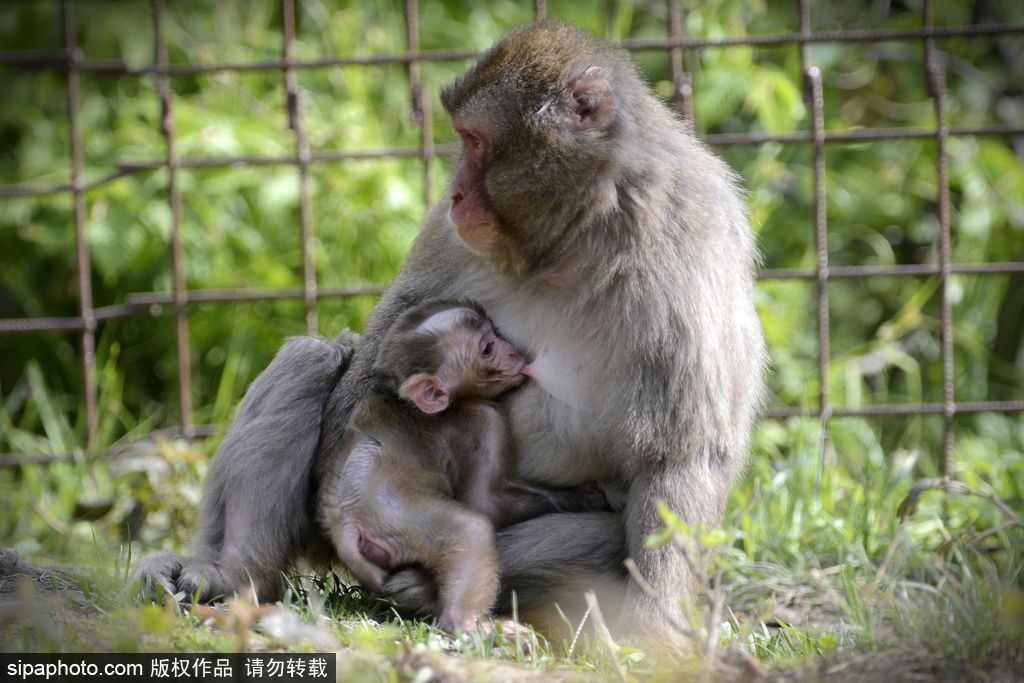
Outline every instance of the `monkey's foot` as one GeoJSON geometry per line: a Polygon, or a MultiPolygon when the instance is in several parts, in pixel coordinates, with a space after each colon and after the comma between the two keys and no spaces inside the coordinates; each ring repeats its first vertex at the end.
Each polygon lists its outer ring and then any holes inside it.
{"type": "Polygon", "coordinates": [[[243,588],[227,578],[225,571],[219,565],[193,559],[189,559],[182,567],[177,583],[179,591],[183,591],[187,596],[199,602],[210,602],[228,596],[243,588]]]}
{"type": "Polygon", "coordinates": [[[420,616],[435,614],[439,611],[435,583],[432,576],[422,569],[415,567],[404,567],[391,572],[387,576],[384,581],[384,594],[394,600],[400,611],[413,615],[420,616]]]}
{"type": "Polygon", "coordinates": [[[145,600],[155,601],[172,597],[180,601],[210,602],[245,588],[231,579],[220,566],[170,552],[157,552],[145,557],[137,564],[132,572],[130,580],[136,587],[138,594],[145,600]]]}
{"type": "Polygon", "coordinates": [[[143,600],[155,601],[162,598],[175,596],[179,592],[178,581],[182,568],[189,559],[184,556],[168,552],[156,552],[145,557],[137,563],[131,573],[129,581],[143,600]]]}

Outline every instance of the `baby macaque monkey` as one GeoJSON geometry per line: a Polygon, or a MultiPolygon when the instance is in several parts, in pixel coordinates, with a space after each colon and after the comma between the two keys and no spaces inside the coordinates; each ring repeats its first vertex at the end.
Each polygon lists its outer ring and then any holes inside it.
{"type": "Polygon", "coordinates": [[[525,382],[531,369],[513,345],[499,335],[481,307],[473,302],[432,300],[406,311],[387,332],[376,359],[370,394],[357,405],[343,438],[342,456],[324,482],[318,502],[318,515],[342,562],[365,587],[382,593],[390,569],[418,564],[437,577],[437,615],[442,628],[468,630],[493,607],[498,589],[498,563],[493,530],[550,512],[604,509],[604,495],[592,487],[564,490],[544,489],[513,481],[512,445],[503,415],[490,399],[525,382]]]}

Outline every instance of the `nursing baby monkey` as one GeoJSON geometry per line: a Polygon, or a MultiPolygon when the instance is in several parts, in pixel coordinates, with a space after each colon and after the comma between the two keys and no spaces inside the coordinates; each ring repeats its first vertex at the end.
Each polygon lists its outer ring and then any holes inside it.
{"type": "Polygon", "coordinates": [[[318,504],[318,517],[343,563],[366,588],[383,593],[390,570],[416,564],[436,577],[439,624],[447,630],[468,630],[491,609],[497,598],[499,566],[493,530],[551,512],[598,510],[606,506],[603,494],[595,486],[564,490],[535,488],[512,480],[513,463],[511,441],[505,419],[491,399],[525,382],[531,370],[515,347],[499,335],[479,304],[466,301],[433,300],[404,312],[385,336],[375,362],[371,391],[355,409],[343,439],[342,453],[324,482],[318,504]]]}

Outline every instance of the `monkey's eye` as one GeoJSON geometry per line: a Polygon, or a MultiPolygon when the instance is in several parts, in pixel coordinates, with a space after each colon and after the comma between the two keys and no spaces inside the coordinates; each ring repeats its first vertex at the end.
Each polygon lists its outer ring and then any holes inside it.
{"type": "Polygon", "coordinates": [[[494,342],[487,342],[481,350],[481,352],[484,358],[489,358],[493,356],[494,350],[494,342]]]}
{"type": "Polygon", "coordinates": [[[475,149],[480,147],[482,144],[482,140],[477,136],[473,134],[469,133],[464,133],[463,138],[466,144],[475,149]]]}

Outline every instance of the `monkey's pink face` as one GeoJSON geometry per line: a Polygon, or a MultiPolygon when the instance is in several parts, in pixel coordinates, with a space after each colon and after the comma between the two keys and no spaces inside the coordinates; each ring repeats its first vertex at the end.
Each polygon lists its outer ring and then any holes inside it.
{"type": "Polygon", "coordinates": [[[463,150],[462,159],[454,177],[450,199],[449,216],[463,242],[474,252],[486,253],[491,252],[498,237],[496,215],[487,207],[484,189],[485,170],[491,153],[491,141],[483,126],[454,116],[451,123],[461,139],[463,150]]]}
{"type": "Polygon", "coordinates": [[[528,367],[523,357],[512,344],[497,334],[491,324],[486,324],[482,330],[477,343],[477,368],[475,385],[469,389],[484,397],[493,397],[524,382],[529,376],[524,372],[528,367]]]}

